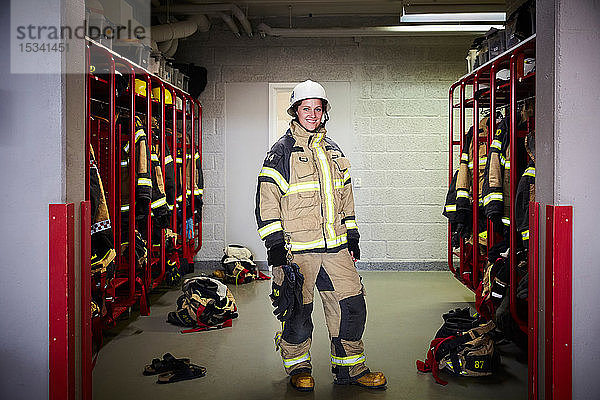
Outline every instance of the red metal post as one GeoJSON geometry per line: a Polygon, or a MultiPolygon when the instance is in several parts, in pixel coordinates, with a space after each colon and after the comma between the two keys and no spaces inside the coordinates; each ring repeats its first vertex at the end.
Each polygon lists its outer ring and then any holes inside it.
{"type": "MultiPolygon", "coordinates": [[[[196,116],[198,123],[198,153],[200,157],[200,164],[202,167],[202,108],[200,103],[196,100],[198,111],[196,116]]],[[[202,221],[199,215],[198,228],[198,244],[195,250],[195,254],[199,251],[202,246],[202,221]]],[[[204,199],[203,192],[202,194],[204,199]]]]}
{"type": "MultiPolygon", "coordinates": [[[[172,231],[177,234],[177,210],[178,206],[177,199],[178,187],[177,182],[181,183],[181,177],[178,176],[177,155],[177,126],[176,121],[177,117],[176,108],[176,93],[171,90],[172,108],[172,142],[173,164],[175,181],[174,190],[175,191],[174,196],[174,205],[172,219],[172,231]]],[[[183,184],[180,185],[183,187],[183,184]]]]}
{"type": "MultiPolygon", "coordinates": [[[[490,110],[489,129],[487,139],[487,153],[489,156],[491,143],[493,142],[496,128],[496,69],[497,63],[492,63],[490,71],[490,110]]],[[[495,235],[493,223],[489,218],[487,221],[487,244],[486,249],[488,250],[495,245],[495,235]]],[[[485,198],[484,203],[485,205],[485,198]]]]}
{"type": "MultiPolygon", "coordinates": [[[[145,275],[144,283],[146,290],[152,289],[151,273],[152,265],[152,217],[151,219],[152,211],[152,200],[149,205],[148,216],[146,223],[147,257],[147,261],[145,271],[146,277],[145,275]]],[[[144,74],[146,81],[146,133],[148,144],[148,149],[150,152],[150,156],[152,159],[152,142],[153,138],[152,125],[152,108],[151,91],[152,87],[151,82],[151,78],[149,74],[144,74]]],[[[151,159],[150,166],[151,175],[155,173],[152,169],[152,161],[151,159]]]]}
{"type": "Polygon", "coordinates": [[[539,251],[538,247],[539,243],[539,202],[529,202],[529,237],[528,282],[528,373],[529,377],[528,382],[528,400],[537,400],[538,396],[538,327],[539,283],[539,256],[538,258],[539,251]]]}
{"type": "MultiPolygon", "coordinates": [[[[192,243],[195,243],[195,230],[196,220],[194,216],[195,214],[195,199],[196,193],[195,189],[196,177],[196,165],[195,130],[195,105],[190,96],[185,96],[190,100],[189,104],[190,104],[191,131],[191,141],[190,145],[191,149],[191,192],[191,201],[192,227],[192,231],[194,234],[194,238],[192,243]]],[[[194,256],[192,253],[192,257],[194,256]]]]}
{"type": "Polygon", "coordinates": [[[510,165],[509,178],[510,176],[509,193],[510,210],[509,215],[510,222],[509,229],[509,253],[510,277],[509,281],[510,311],[513,318],[524,332],[527,333],[527,322],[518,316],[516,304],[517,301],[516,294],[518,282],[517,277],[516,242],[517,233],[516,229],[515,208],[514,199],[516,198],[517,176],[516,129],[517,108],[516,99],[516,72],[515,68],[517,55],[513,54],[510,58],[510,74],[511,78],[510,85],[510,130],[509,134],[510,138],[510,143],[509,147],[510,153],[510,159],[506,161],[506,165],[510,165]]]}
{"type": "Polygon", "coordinates": [[[478,223],[479,203],[479,114],[479,110],[478,101],[474,95],[479,89],[479,75],[477,72],[474,76],[472,91],[473,89],[473,136],[472,138],[473,150],[472,194],[473,223],[472,234],[472,239],[473,243],[472,254],[472,270],[471,283],[473,289],[477,289],[478,285],[479,259],[479,227],[478,223]]]}
{"type": "Polygon", "coordinates": [[[558,206],[546,205],[545,299],[545,398],[553,400],[572,400],[572,254],[572,206],[558,206]]]}
{"type": "MultiPolygon", "coordinates": [[[[459,97],[460,110],[459,115],[459,125],[461,141],[461,151],[463,151],[465,130],[465,81],[461,80],[460,84],[459,97]]],[[[460,252],[459,273],[461,282],[467,282],[464,280],[465,266],[466,261],[465,258],[465,240],[461,235],[460,240],[460,252]]]]}
{"type": "MultiPolygon", "coordinates": [[[[108,201],[109,213],[117,223],[113,225],[113,241],[117,256],[116,260],[120,260],[121,243],[120,234],[120,210],[117,209],[117,205],[120,204],[120,192],[117,193],[116,189],[117,165],[116,167],[117,158],[115,154],[118,142],[120,145],[120,140],[117,140],[116,133],[116,101],[115,64],[114,57],[110,56],[109,61],[110,65],[109,86],[109,118],[110,122],[109,153],[109,175],[110,179],[109,186],[110,193],[108,201]],[[117,195],[119,197],[118,204],[117,201],[117,195]]],[[[119,167],[119,178],[120,176],[120,165],[119,167]]]]}
{"type": "Polygon", "coordinates": [[[188,188],[187,163],[188,152],[187,141],[187,112],[186,108],[187,104],[186,97],[181,94],[182,106],[182,220],[183,256],[189,261],[190,257],[189,244],[189,239],[187,235],[187,203],[188,193],[190,192],[190,188],[188,188]]]}
{"type": "MultiPolygon", "coordinates": [[[[456,85],[452,85],[449,91],[449,180],[448,186],[450,186],[453,176],[454,171],[453,168],[453,146],[454,142],[453,127],[453,111],[454,107],[453,100],[453,93],[456,85]]],[[[452,233],[451,224],[448,220],[448,225],[447,229],[448,235],[447,242],[448,240],[447,247],[448,265],[451,272],[454,276],[456,273],[453,263],[452,233]]]]}
{"type": "Polygon", "coordinates": [[[74,298],[74,204],[68,204],[49,204],[49,211],[49,351],[49,400],[75,400],[75,365],[74,298]]]}
{"type": "Polygon", "coordinates": [[[88,200],[81,203],[81,284],[81,369],[81,391],[83,400],[92,400],[92,332],[91,297],[92,288],[91,285],[91,202],[88,200]]]}
{"type": "Polygon", "coordinates": [[[85,161],[86,165],[85,172],[85,199],[90,200],[90,170],[89,166],[90,158],[91,134],[91,85],[91,78],[90,67],[91,61],[90,44],[86,43],[85,63],[86,67],[85,77],[86,81],[86,120],[85,143],[85,150],[86,157],[85,161]]]}
{"type": "Polygon", "coordinates": [[[129,257],[128,270],[129,296],[132,300],[135,296],[136,268],[135,240],[136,218],[136,206],[135,202],[136,196],[136,176],[137,164],[135,146],[136,148],[135,111],[135,71],[133,67],[129,65],[130,73],[130,124],[129,147],[129,208],[128,231],[128,255],[129,257]]]}

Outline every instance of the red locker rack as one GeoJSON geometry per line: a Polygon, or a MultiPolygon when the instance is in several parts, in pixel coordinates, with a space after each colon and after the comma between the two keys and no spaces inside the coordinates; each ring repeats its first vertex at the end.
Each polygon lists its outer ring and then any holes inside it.
{"type": "MultiPolygon", "coordinates": [[[[115,277],[108,284],[104,275],[82,284],[91,285],[91,290],[102,295],[107,312],[90,323],[94,332],[114,326],[116,319],[137,304],[142,315],[149,315],[148,294],[165,280],[167,259],[193,264],[195,256],[202,244],[201,216],[195,212],[196,195],[202,195],[202,189],[195,189],[196,175],[195,168],[187,169],[187,163],[201,160],[201,104],[187,93],[94,41],[88,40],[86,50],[87,77],[86,82],[87,104],[86,148],[88,161],[93,150],[105,193],[111,221],[115,253],[115,277]],[[136,183],[133,169],[136,164],[136,152],[133,148],[122,157],[122,147],[126,143],[136,144],[135,115],[142,119],[149,149],[152,145],[152,114],[158,109],[160,120],[159,146],[163,185],[167,168],[173,168],[175,179],[173,198],[181,201],[175,200],[171,212],[170,229],[179,236],[169,251],[166,244],[165,229],[161,231],[160,238],[156,243],[152,242],[152,222],[150,205],[146,218],[136,220],[136,183]],[[136,239],[136,230],[144,225],[147,256],[146,264],[138,265],[135,251],[125,251],[124,244],[133,250],[136,239]],[[121,162],[128,163],[131,169],[126,181],[129,189],[129,206],[121,206],[121,162]],[[128,88],[117,88],[115,73],[119,73],[129,78],[128,88]],[[93,115],[92,111],[97,104],[108,110],[105,118],[93,115]],[[166,145],[172,150],[173,166],[167,166],[165,161],[166,145]],[[130,115],[126,124],[116,119],[118,111],[130,115]],[[159,88],[161,97],[153,96],[151,88],[159,88]],[[127,239],[121,237],[122,229],[128,229],[127,239]],[[137,84],[145,83],[145,89],[135,90],[137,84]],[[127,219],[127,225],[122,227],[123,212],[127,219]],[[186,139],[189,133],[192,140],[186,139]]],[[[86,170],[86,200],[90,200],[90,171],[88,166],[86,170]]]]}
{"type": "MultiPolygon", "coordinates": [[[[528,332],[528,323],[521,310],[517,308],[516,287],[518,283],[516,267],[517,262],[516,247],[515,206],[514,202],[519,175],[518,171],[526,166],[517,158],[517,138],[522,137],[534,127],[535,120],[531,118],[527,123],[527,130],[523,131],[517,130],[517,103],[527,98],[535,97],[535,71],[524,74],[524,58],[535,57],[535,35],[534,35],[462,77],[449,88],[449,182],[452,181],[454,170],[454,147],[459,145],[459,155],[462,150],[467,131],[466,110],[471,110],[473,127],[479,127],[480,112],[485,109],[489,111],[488,135],[484,142],[488,152],[496,130],[496,111],[504,108],[510,119],[510,150],[511,158],[510,179],[510,223],[509,254],[510,274],[509,290],[511,315],[523,332],[528,332]],[[509,69],[510,77],[507,81],[498,79],[496,75],[500,69],[509,69]],[[455,110],[458,111],[458,132],[455,125],[455,110]]],[[[502,236],[494,232],[492,221],[487,220],[486,246],[481,246],[478,239],[480,235],[478,222],[479,218],[479,149],[482,140],[474,129],[473,139],[472,198],[472,215],[473,219],[472,234],[472,244],[468,244],[461,238],[459,248],[455,250],[452,245],[452,233],[450,223],[448,225],[448,263],[450,271],[462,283],[471,290],[475,292],[482,281],[486,266],[487,252],[502,236]],[[455,256],[459,264],[455,265],[455,256]]],[[[531,231],[536,226],[529,226],[531,231]]]]}

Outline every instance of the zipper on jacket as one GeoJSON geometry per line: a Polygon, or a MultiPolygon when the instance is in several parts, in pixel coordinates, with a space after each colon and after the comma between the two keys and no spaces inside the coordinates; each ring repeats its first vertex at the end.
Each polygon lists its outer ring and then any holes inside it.
{"type": "MultiPolygon", "coordinates": [[[[321,222],[325,221],[323,209],[323,205],[322,186],[321,179],[315,155],[316,149],[313,153],[313,148],[311,145],[312,140],[314,139],[314,135],[310,135],[308,143],[308,147],[310,150],[313,157],[313,163],[317,171],[317,175],[319,183],[320,208],[322,220],[321,222]]],[[[321,224],[325,248],[325,252],[327,252],[327,241],[325,231],[323,224],[321,224]]]]}

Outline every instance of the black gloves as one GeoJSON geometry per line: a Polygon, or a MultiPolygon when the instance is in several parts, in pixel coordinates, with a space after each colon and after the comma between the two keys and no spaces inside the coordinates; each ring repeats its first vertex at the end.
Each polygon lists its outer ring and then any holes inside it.
{"type": "Polygon", "coordinates": [[[287,264],[287,251],[285,248],[284,244],[279,244],[274,246],[267,251],[267,257],[268,265],[275,267],[281,266],[287,264]]]}
{"type": "Polygon", "coordinates": [[[353,256],[356,260],[360,260],[360,255],[359,240],[357,239],[348,239],[348,250],[353,256]]]}
{"type": "Polygon", "coordinates": [[[303,302],[302,289],[304,278],[299,269],[298,265],[294,263],[290,265],[277,266],[273,268],[272,292],[270,296],[272,303],[275,308],[273,312],[280,321],[285,321],[292,317],[297,312],[301,312],[303,302]]]}

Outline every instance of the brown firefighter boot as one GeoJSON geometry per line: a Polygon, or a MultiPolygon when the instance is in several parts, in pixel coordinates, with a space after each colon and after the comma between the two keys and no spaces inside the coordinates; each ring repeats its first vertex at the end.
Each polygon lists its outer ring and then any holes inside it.
{"type": "Polygon", "coordinates": [[[314,387],[314,380],[310,372],[303,372],[298,374],[292,375],[290,379],[290,383],[296,390],[301,391],[313,391],[314,387]]]}
{"type": "Polygon", "coordinates": [[[381,372],[370,372],[352,381],[351,384],[357,385],[368,388],[375,389],[382,389],[386,387],[387,381],[383,373],[381,372]]]}

